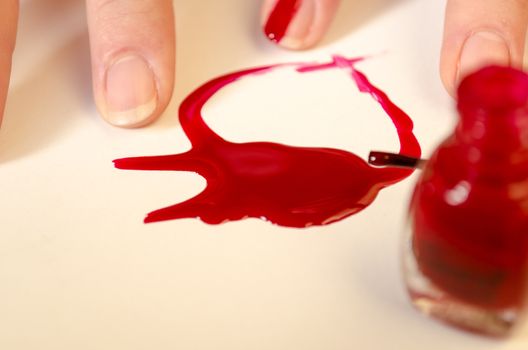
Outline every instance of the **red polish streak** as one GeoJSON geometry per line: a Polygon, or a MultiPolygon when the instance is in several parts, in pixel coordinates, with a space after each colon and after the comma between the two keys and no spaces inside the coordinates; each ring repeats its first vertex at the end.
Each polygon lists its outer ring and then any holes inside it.
{"type": "MultiPolygon", "coordinates": [[[[119,159],[115,161],[115,167],[122,169],[192,171],[202,175],[207,181],[207,187],[203,192],[188,201],[150,213],[145,219],[146,223],[183,218],[199,218],[207,223],[214,224],[252,217],[266,219],[276,224],[291,227],[304,227],[329,224],[358,212],[366,207],[373,201],[380,190],[405,178],[413,172],[408,169],[373,168],[354,154],[339,149],[295,147],[267,142],[234,143],[225,140],[210,129],[203,120],[201,113],[202,107],[218,90],[246,76],[266,72],[285,65],[276,65],[245,70],[220,77],[210,81],[196,90],[183,101],[179,113],[181,124],[192,145],[192,149],[185,153],[173,155],[119,159]]],[[[387,112],[397,128],[401,146],[401,152],[414,157],[420,157],[420,146],[412,131],[412,120],[388,98],[386,94],[371,84],[363,73],[354,68],[354,63],[360,60],[335,57],[331,64],[296,65],[301,73],[338,67],[349,70],[354,81],[362,92],[370,94],[387,112]]]]}
{"type": "Polygon", "coordinates": [[[452,299],[487,309],[504,309],[519,310],[524,304],[527,279],[528,212],[528,150],[527,146],[528,114],[528,75],[510,68],[488,67],[465,79],[459,90],[459,110],[461,118],[456,130],[437,150],[430,160],[416,189],[413,201],[413,249],[420,271],[452,299]]]}
{"type": "Polygon", "coordinates": [[[269,39],[275,42],[280,42],[284,37],[290,23],[297,12],[301,4],[302,0],[279,0],[270,14],[267,22],[264,28],[264,32],[269,39]]]}

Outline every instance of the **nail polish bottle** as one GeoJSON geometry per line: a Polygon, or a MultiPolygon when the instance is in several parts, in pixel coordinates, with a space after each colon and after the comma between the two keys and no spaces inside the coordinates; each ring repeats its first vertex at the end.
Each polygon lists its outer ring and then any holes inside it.
{"type": "Polygon", "coordinates": [[[423,313],[465,330],[496,337],[508,336],[521,321],[527,300],[528,204],[528,75],[512,68],[494,66],[484,68],[463,80],[458,89],[458,110],[460,118],[454,131],[436,150],[427,164],[417,185],[411,202],[410,219],[406,232],[403,261],[406,286],[413,304],[423,313]]]}

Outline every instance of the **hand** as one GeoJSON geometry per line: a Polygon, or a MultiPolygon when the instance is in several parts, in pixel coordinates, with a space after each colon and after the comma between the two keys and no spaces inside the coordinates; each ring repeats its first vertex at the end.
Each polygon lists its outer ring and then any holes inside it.
{"type": "Polygon", "coordinates": [[[522,68],[526,33],[528,21],[528,0],[448,0],[446,11],[445,25],[440,68],[442,80],[447,90],[453,95],[460,79],[478,69],[490,64],[505,65],[522,68]]]}
{"type": "MultiPolygon", "coordinates": [[[[122,127],[136,127],[145,125],[157,118],[167,106],[173,90],[175,62],[175,39],[172,0],[86,0],[87,14],[91,51],[94,99],[100,113],[110,124],[122,127]]],[[[281,45],[303,49],[315,44],[323,34],[328,26],[338,4],[338,0],[304,0],[288,31],[289,40],[282,41],[281,45]],[[323,6],[316,8],[315,2],[320,2],[323,6]]],[[[8,86],[12,54],[14,49],[18,14],[19,0],[0,0],[0,123],[4,109],[8,86]]],[[[263,8],[264,17],[274,7],[277,0],[265,0],[263,8]]],[[[294,5],[300,1],[284,1],[294,5]]]]}
{"type": "MultiPolygon", "coordinates": [[[[96,104],[101,114],[109,123],[123,127],[135,127],[145,125],[154,120],[161,114],[169,102],[174,84],[174,65],[175,47],[174,20],[171,0],[134,1],[130,0],[86,0],[91,47],[94,95],[96,104]]],[[[459,79],[483,65],[498,64],[522,67],[525,37],[528,20],[528,0],[448,0],[440,68],[442,80],[448,91],[453,94],[459,79]]],[[[282,46],[292,49],[304,49],[315,45],[327,30],[339,4],[339,0],[280,0],[281,8],[277,8],[278,0],[263,0],[262,23],[268,36],[282,46]],[[270,18],[275,12],[275,21],[269,25],[270,18]],[[286,11],[282,14],[274,9],[286,11]],[[291,22],[288,13],[292,14],[291,22]]],[[[12,53],[14,48],[18,13],[18,0],[0,0],[0,121],[3,112],[8,85],[12,53]]]]}
{"type": "MultiPolygon", "coordinates": [[[[147,124],[157,118],[167,106],[173,90],[174,80],[175,58],[174,18],[172,4],[172,0],[86,0],[87,15],[90,39],[94,96],[96,104],[102,116],[111,124],[123,127],[137,127],[147,124]]],[[[4,109],[5,97],[7,93],[12,54],[14,47],[18,13],[19,0],[0,0],[0,119],[4,109]]]]}
{"type": "MultiPolygon", "coordinates": [[[[448,0],[447,3],[443,44],[441,52],[441,61],[440,70],[442,80],[448,92],[454,95],[455,90],[461,78],[483,66],[493,64],[514,66],[518,68],[522,67],[525,37],[528,21],[528,0],[448,0]]],[[[271,30],[265,30],[273,41],[278,41],[279,45],[292,49],[303,49],[314,45],[321,37],[329,25],[338,5],[339,0],[275,0],[265,0],[262,21],[264,27],[271,30]],[[277,3],[281,4],[284,13],[297,7],[296,15],[292,19],[284,33],[278,28],[287,22],[288,16],[276,14],[275,25],[266,25],[277,3]],[[276,40],[276,35],[274,31],[278,32],[280,40],[276,40]]]]}

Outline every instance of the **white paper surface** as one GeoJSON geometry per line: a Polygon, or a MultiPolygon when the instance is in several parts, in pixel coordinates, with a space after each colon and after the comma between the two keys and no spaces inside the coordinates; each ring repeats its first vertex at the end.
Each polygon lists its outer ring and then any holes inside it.
{"type": "MultiPolygon", "coordinates": [[[[91,99],[88,51],[83,1],[23,1],[18,46],[14,61],[13,78],[0,141],[0,349],[113,349],[242,349],[246,350],[273,349],[442,349],[527,349],[528,331],[508,341],[499,342],[463,333],[426,319],[412,308],[404,291],[399,264],[399,246],[409,198],[416,175],[383,191],[374,203],[362,213],[330,226],[302,230],[283,228],[253,219],[213,227],[193,219],[146,225],[141,222],[147,212],[189,198],[204,188],[204,180],[195,174],[179,172],[132,172],[113,169],[112,160],[119,157],[178,153],[190,146],[177,121],[177,105],[193,89],[210,78],[238,69],[278,62],[328,60],[333,53],[354,56],[375,54],[374,58],[357,66],[414,119],[416,133],[427,156],[451,128],[455,119],[450,99],[443,90],[437,72],[444,2],[431,0],[371,0],[345,1],[329,35],[317,49],[300,53],[276,49],[259,33],[257,0],[175,0],[178,36],[177,85],[172,104],[159,122],[145,129],[119,130],[100,121],[91,99]]],[[[266,140],[298,145],[338,147],[366,157],[370,149],[398,151],[395,129],[377,104],[359,92],[346,73],[338,70],[302,75],[286,70],[244,80],[225,89],[205,107],[206,119],[219,134],[233,141],[266,140]]]]}

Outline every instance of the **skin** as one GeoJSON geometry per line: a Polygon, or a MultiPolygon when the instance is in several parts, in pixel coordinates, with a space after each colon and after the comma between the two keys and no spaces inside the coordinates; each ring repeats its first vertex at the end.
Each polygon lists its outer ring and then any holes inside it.
{"type": "MultiPolygon", "coordinates": [[[[94,100],[103,118],[112,124],[121,127],[138,127],[146,125],[158,118],[168,104],[174,87],[175,47],[174,18],[171,0],[86,0],[91,50],[94,100]]],[[[523,62],[524,45],[528,19],[528,0],[447,0],[443,43],[441,53],[440,76],[448,92],[452,95],[458,83],[464,76],[485,65],[497,64],[521,67],[523,62]]],[[[315,46],[327,30],[337,10],[340,0],[303,0],[299,10],[292,20],[283,39],[278,45],[291,49],[302,50],[315,46]]],[[[12,54],[14,49],[19,5],[18,0],[0,0],[0,122],[3,112],[8,88],[12,54]]],[[[278,0],[264,0],[261,13],[262,27],[278,0]]]]}

